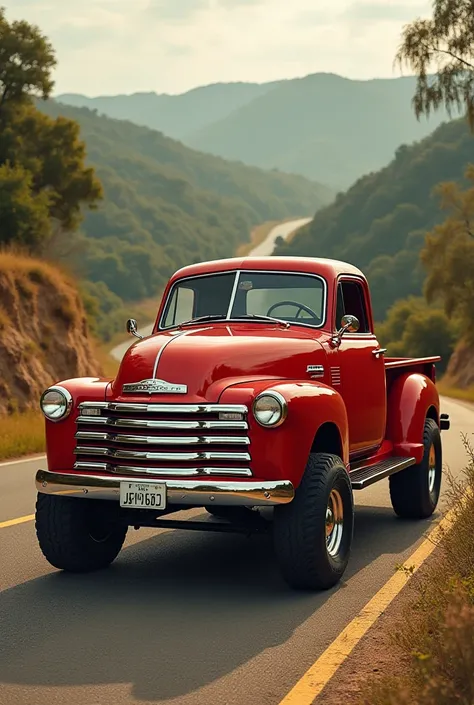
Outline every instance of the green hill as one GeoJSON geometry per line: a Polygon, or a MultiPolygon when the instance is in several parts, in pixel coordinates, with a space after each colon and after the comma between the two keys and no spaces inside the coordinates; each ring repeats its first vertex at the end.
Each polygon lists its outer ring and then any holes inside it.
{"type": "Polygon", "coordinates": [[[79,275],[88,282],[87,291],[101,301],[108,311],[118,308],[120,301],[135,301],[155,295],[175,269],[188,263],[233,255],[239,244],[247,241],[252,227],[260,222],[311,213],[330,201],[333,195],[329,189],[298,176],[263,171],[195,152],[157,132],[130,123],[99,116],[87,109],[77,109],[50,101],[37,106],[53,117],[60,115],[77,120],[81,129],[81,138],[86,142],[88,163],[93,165],[104,187],[105,200],[96,211],[86,211],[80,234],[74,235],[71,251],[65,256],[79,275]]]}
{"type": "Polygon", "coordinates": [[[332,257],[353,263],[361,268],[369,278],[376,319],[381,320],[390,306],[398,299],[422,293],[424,273],[419,262],[419,253],[424,241],[426,231],[445,218],[445,214],[439,210],[438,201],[433,195],[433,188],[441,181],[461,181],[467,163],[474,162],[474,140],[464,121],[460,120],[443,124],[430,136],[411,146],[402,146],[397,150],[395,158],[386,168],[361,178],[345,193],[338,194],[334,203],[320,211],[309,225],[299,231],[292,241],[276,248],[274,254],[332,257]]]}
{"type": "Polygon", "coordinates": [[[415,79],[411,77],[392,79],[357,81],[330,74],[317,74],[277,84],[274,88],[234,111],[228,116],[185,137],[185,143],[196,149],[267,168],[274,167],[328,183],[338,189],[347,188],[363,174],[384,167],[392,158],[399,145],[420,139],[432,132],[447,116],[441,112],[419,123],[414,116],[411,101],[415,87],[415,79]]]}
{"type": "Polygon", "coordinates": [[[126,120],[161,131],[172,138],[183,139],[193,132],[226,117],[243,105],[271,90],[277,83],[266,83],[262,84],[237,82],[226,84],[222,83],[196,88],[179,95],[148,93],[138,93],[127,95],[89,97],[79,94],[62,94],[57,96],[56,100],[75,107],[87,107],[113,118],[126,120]]]}
{"type": "Polygon", "coordinates": [[[124,119],[159,130],[182,141],[191,148],[266,169],[275,168],[329,184],[338,189],[347,188],[363,174],[382,168],[392,159],[396,149],[403,143],[409,144],[430,134],[448,116],[442,111],[418,122],[413,112],[411,100],[415,90],[415,77],[405,77],[392,79],[352,80],[332,74],[318,73],[301,78],[261,84],[247,83],[216,84],[197,88],[180,95],[160,95],[149,93],[91,98],[67,93],[57,97],[61,102],[95,109],[109,116],[124,119]]]}

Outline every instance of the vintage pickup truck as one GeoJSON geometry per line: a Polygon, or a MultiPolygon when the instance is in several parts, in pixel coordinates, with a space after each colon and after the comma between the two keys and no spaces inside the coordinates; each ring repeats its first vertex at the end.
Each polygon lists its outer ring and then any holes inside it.
{"type": "Polygon", "coordinates": [[[389,477],[391,502],[397,516],[413,519],[429,517],[437,507],[442,476],[441,429],[449,428],[448,415],[442,414],[434,377],[437,358],[405,359],[385,357],[375,334],[368,283],[360,270],[343,262],[312,258],[269,257],[227,259],[188,266],[175,273],[167,285],[151,336],[142,339],[132,318],[126,327],[138,340],[127,350],[115,379],[67,379],[44,391],[40,405],[46,418],[47,468],[37,471],[36,532],[43,554],[53,566],[68,571],[89,571],[107,566],[119,554],[129,527],[170,527],[222,531],[272,531],[276,558],[290,587],[325,590],[338,582],[348,565],[353,535],[354,511],[353,492],[389,477]],[[173,520],[163,517],[179,510],[204,507],[213,517],[173,520]]]}

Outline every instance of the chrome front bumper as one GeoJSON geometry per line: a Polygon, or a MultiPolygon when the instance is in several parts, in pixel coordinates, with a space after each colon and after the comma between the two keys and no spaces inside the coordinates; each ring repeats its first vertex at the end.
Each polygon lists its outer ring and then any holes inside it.
{"type": "Polygon", "coordinates": [[[268,506],[289,503],[294,497],[294,487],[290,481],[229,481],[161,479],[157,478],[150,479],[133,476],[123,476],[117,477],[86,474],[51,472],[47,470],[38,470],[36,476],[36,485],[38,492],[52,495],[57,494],[92,499],[102,499],[119,501],[121,481],[145,484],[164,483],[167,488],[167,504],[199,506],[215,505],[268,506]]]}

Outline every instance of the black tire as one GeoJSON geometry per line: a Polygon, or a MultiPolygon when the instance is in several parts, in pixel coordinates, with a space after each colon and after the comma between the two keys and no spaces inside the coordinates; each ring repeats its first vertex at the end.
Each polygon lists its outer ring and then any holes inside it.
{"type": "Polygon", "coordinates": [[[393,508],[398,517],[412,519],[422,519],[430,517],[435,510],[439,500],[442,477],[442,451],[440,429],[434,420],[427,418],[424,425],[423,439],[424,451],[423,458],[421,462],[389,477],[391,503],[393,508]],[[432,471],[430,475],[430,465],[432,471]]]}
{"type": "Polygon", "coordinates": [[[341,459],[336,455],[319,453],[310,455],[302,480],[291,503],[277,506],[274,513],[274,541],[276,555],[284,578],[291,587],[299,589],[330,589],[341,579],[349,560],[353,536],[354,518],[354,507],[351,483],[345,467],[341,459]],[[339,508],[338,515],[342,506],[342,521],[339,525],[335,524],[332,532],[327,538],[326,531],[327,512],[335,497],[339,508]],[[336,537],[335,531],[341,531],[338,547],[329,542],[336,537]]]}
{"type": "Polygon", "coordinates": [[[41,551],[50,564],[56,568],[70,572],[88,572],[100,569],[110,565],[120,552],[128,529],[127,525],[119,522],[119,506],[114,502],[49,495],[38,493],[36,507],[36,532],[41,551]]]}

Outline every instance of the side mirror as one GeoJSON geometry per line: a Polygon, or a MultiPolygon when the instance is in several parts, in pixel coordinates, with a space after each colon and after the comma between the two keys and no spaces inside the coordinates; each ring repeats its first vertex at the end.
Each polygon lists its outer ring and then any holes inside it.
{"type": "Polygon", "coordinates": [[[357,332],[360,327],[360,323],[357,317],[350,315],[345,315],[342,319],[341,324],[341,328],[339,332],[341,335],[345,332],[357,332]]]}
{"type": "Polygon", "coordinates": [[[357,317],[350,315],[344,315],[341,321],[341,328],[334,334],[330,340],[331,345],[334,347],[338,347],[341,343],[342,338],[345,332],[349,332],[353,333],[358,331],[360,327],[360,323],[357,317]]]}
{"type": "Polygon", "coordinates": [[[144,337],[138,333],[137,322],[135,319],[128,319],[126,324],[127,332],[140,340],[144,337]]]}

